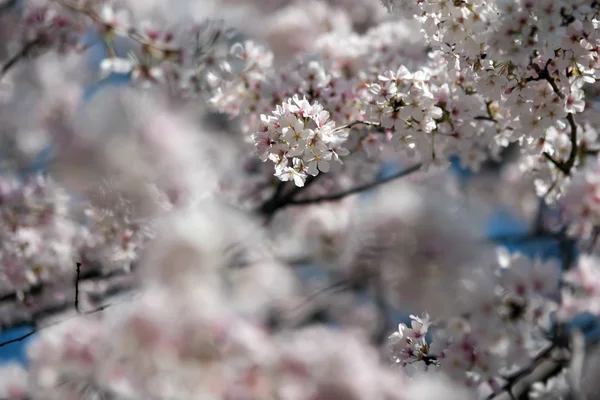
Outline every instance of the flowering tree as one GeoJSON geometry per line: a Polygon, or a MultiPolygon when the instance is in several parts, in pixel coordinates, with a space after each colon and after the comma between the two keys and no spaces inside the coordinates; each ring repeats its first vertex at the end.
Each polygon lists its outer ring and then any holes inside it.
{"type": "Polygon", "coordinates": [[[6,0],[0,2],[0,290],[0,329],[34,324],[27,367],[11,364],[0,368],[0,399],[312,399],[593,399],[600,393],[595,376],[600,361],[593,324],[600,314],[600,142],[596,129],[600,122],[599,91],[600,2],[588,0],[295,0],[252,1],[6,0]],[[530,225],[526,233],[488,239],[484,225],[492,209],[506,209],[530,225]],[[560,257],[548,259],[508,251],[509,244],[550,240],[560,257]],[[468,182],[447,170],[475,173],[468,182]],[[396,310],[405,310],[411,316],[401,324],[396,310]],[[586,312],[589,325],[571,323],[586,312]]]}

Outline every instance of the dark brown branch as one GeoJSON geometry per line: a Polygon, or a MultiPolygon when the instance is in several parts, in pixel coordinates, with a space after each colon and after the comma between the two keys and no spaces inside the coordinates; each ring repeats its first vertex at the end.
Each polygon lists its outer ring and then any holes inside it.
{"type": "Polygon", "coordinates": [[[569,113],[567,116],[567,120],[569,123],[571,129],[570,138],[572,144],[570,153],[569,158],[564,166],[570,171],[575,163],[578,151],[577,136],[577,125],[574,119],[573,113],[569,113]]]}
{"type": "MultiPolygon", "coordinates": [[[[64,318],[66,319],[56,321],[43,326],[38,326],[34,321],[33,326],[34,326],[31,331],[18,337],[17,338],[2,342],[0,342],[0,348],[8,345],[22,341],[46,328],[56,325],[63,322],[68,318],[64,318]]],[[[82,312],[82,314],[89,315],[103,311],[115,304],[113,303],[108,303],[97,307],[93,309],[82,312]]],[[[66,311],[66,308],[62,307],[59,311],[66,311]]],[[[36,319],[41,318],[43,315],[38,315],[36,319]]]]}
{"type": "Polygon", "coordinates": [[[533,383],[537,381],[545,381],[561,372],[568,364],[571,356],[564,358],[557,358],[552,355],[557,351],[569,350],[571,346],[571,339],[568,331],[564,326],[559,324],[554,327],[552,335],[552,343],[536,355],[529,364],[514,372],[503,377],[507,381],[501,388],[488,396],[485,400],[491,400],[504,393],[508,393],[513,398],[522,398],[521,395],[527,392],[533,383]],[[553,368],[544,371],[540,374],[535,374],[546,360],[555,363],[553,368]],[[519,383],[525,383],[525,387],[521,389],[520,393],[516,394],[512,392],[519,383]],[[530,379],[535,376],[535,379],[530,379]]]}
{"type": "Polygon", "coordinates": [[[570,126],[570,134],[571,148],[569,158],[564,162],[559,161],[553,158],[549,153],[545,152],[544,151],[543,156],[551,162],[562,172],[566,175],[569,175],[572,168],[574,167],[577,156],[578,151],[577,136],[577,126],[572,113],[567,114],[567,120],[570,126]]]}
{"type": "MultiPolygon", "coordinates": [[[[14,309],[15,313],[10,317],[10,321],[0,324],[0,330],[8,328],[36,325],[37,322],[61,313],[67,312],[73,309],[73,303],[71,295],[63,299],[56,299],[47,296],[53,292],[46,292],[43,287],[37,297],[28,297],[34,306],[30,306],[20,303],[11,305],[14,309]]],[[[82,283],[92,283],[95,281],[82,281],[83,273],[78,273],[79,279],[75,280],[75,311],[79,314],[90,314],[100,311],[106,307],[102,306],[88,310],[82,310],[81,305],[82,295],[85,295],[86,303],[93,305],[105,302],[107,298],[130,292],[134,286],[134,280],[132,275],[115,275],[112,280],[101,282],[105,284],[97,290],[80,291],[82,283]]],[[[79,270],[82,264],[78,263],[79,270]]]]}
{"type": "Polygon", "coordinates": [[[375,333],[374,342],[378,345],[382,346],[393,331],[393,329],[390,324],[390,307],[385,295],[383,278],[380,273],[376,275],[373,280],[373,291],[374,303],[381,318],[380,325],[375,333]]]}
{"type": "Polygon", "coordinates": [[[553,158],[549,153],[545,152],[542,155],[549,161],[553,164],[560,170],[565,174],[568,174],[568,171],[565,170],[564,167],[563,163],[553,158]]]}
{"type": "Polygon", "coordinates": [[[286,194],[284,189],[287,185],[287,182],[281,182],[278,186],[273,196],[260,207],[258,211],[259,213],[267,216],[269,221],[271,219],[277,210],[288,205],[290,202],[297,194],[311,186],[322,174],[315,176],[309,176],[306,181],[304,187],[293,186],[286,194]]]}
{"type": "MultiPolygon", "coordinates": [[[[551,162],[561,171],[566,175],[569,175],[571,170],[574,166],[578,152],[577,135],[577,125],[574,119],[573,113],[569,113],[567,116],[567,120],[569,123],[571,131],[570,133],[571,149],[568,160],[564,162],[554,159],[549,153],[545,152],[543,154],[544,157],[551,162]]],[[[544,80],[548,82],[553,90],[559,98],[564,99],[565,95],[558,86],[553,76],[549,72],[548,67],[551,60],[549,59],[543,69],[534,63],[530,64],[531,68],[537,73],[538,77],[530,77],[525,80],[525,82],[544,80]]]]}
{"type": "Polygon", "coordinates": [[[542,70],[537,64],[532,63],[531,66],[536,72],[538,75],[536,78],[530,77],[526,79],[526,82],[535,81],[546,80],[551,86],[553,90],[560,98],[564,98],[565,96],[556,83],[554,79],[550,74],[548,70],[549,63],[550,59],[542,70]]]}
{"type": "Polygon", "coordinates": [[[472,118],[475,120],[489,121],[492,122],[497,123],[497,120],[490,116],[476,116],[472,118]]]}
{"type": "Polygon", "coordinates": [[[75,309],[78,313],[80,312],[79,303],[79,293],[80,275],[80,271],[81,263],[77,262],[76,265],[75,289],[75,302],[74,300],[75,309]]]}
{"type": "Polygon", "coordinates": [[[536,368],[545,360],[549,358],[553,351],[559,347],[553,344],[544,349],[534,357],[528,365],[509,375],[503,378],[507,381],[499,390],[492,393],[485,400],[491,400],[505,392],[509,394],[514,399],[513,387],[520,381],[535,371],[536,368]]]}
{"type": "Polygon", "coordinates": [[[282,194],[284,189],[287,183],[282,181],[278,183],[278,184],[271,198],[264,203],[263,204],[260,209],[260,213],[267,215],[271,214],[275,211],[278,204],[281,200],[282,194]]]}
{"type": "Polygon", "coordinates": [[[8,345],[22,341],[33,335],[39,331],[35,328],[33,330],[17,338],[13,339],[3,342],[0,343],[0,348],[8,345]]]}
{"type": "Polygon", "coordinates": [[[345,197],[362,192],[366,191],[373,188],[391,181],[408,175],[421,169],[422,164],[418,163],[389,177],[364,185],[353,188],[336,194],[321,196],[322,197],[296,200],[291,200],[287,205],[303,205],[317,203],[340,200],[345,197]]]}
{"type": "MultiPolygon", "coordinates": [[[[88,280],[106,280],[118,276],[130,274],[126,270],[119,269],[108,272],[104,272],[99,265],[98,268],[96,268],[80,271],[79,281],[88,280]]],[[[17,302],[22,298],[39,295],[47,285],[47,283],[38,283],[19,293],[15,292],[6,293],[0,296],[0,303],[13,301],[17,302]]],[[[134,270],[136,266],[132,266],[132,270],[134,270]]]]}
{"type": "Polygon", "coordinates": [[[36,39],[26,42],[19,52],[14,55],[3,64],[0,70],[0,79],[13,67],[21,60],[27,57],[32,49],[43,41],[39,38],[36,38],[36,39]]]}

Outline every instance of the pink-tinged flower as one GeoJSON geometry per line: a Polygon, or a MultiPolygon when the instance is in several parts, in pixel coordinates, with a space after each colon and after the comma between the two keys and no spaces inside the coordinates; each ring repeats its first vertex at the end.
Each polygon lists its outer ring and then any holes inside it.
{"type": "Polygon", "coordinates": [[[278,176],[281,180],[286,181],[293,180],[295,185],[299,187],[303,187],[305,182],[307,175],[300,159],[296,158],[294,160],[294,167],[286,167],[280,172],[278,176]]]}
{"type": "Polygon", "coordinates": [[[117,11],[109,4],[106,4],[101,7],[99,14],[100,19],[104,25],[104,29],[106,34],[110,35],[115,34],[122,35],[126,35],[129,28],[129,15],[127,10],[121,9],[117,11]]]}
{"type": "Polygon", "coordinates": [[[418,340],[424,338],[431,324],[432,323],[428,314],[426,312],[419,317],[414,315],[410,315],[411,323],[411,331],[407,334],[412,338],[418,340]]]}

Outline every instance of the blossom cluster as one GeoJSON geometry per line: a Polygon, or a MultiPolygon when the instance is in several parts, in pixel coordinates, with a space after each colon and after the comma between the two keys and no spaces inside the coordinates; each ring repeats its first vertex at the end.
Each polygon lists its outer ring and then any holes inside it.
{"type": "Polygon", "coordinates": [[[275,165],[275,174],[283,181],[293,180],[296,186],[303,186],[307,175],[316,176],[320,172],[329,172],[329,162],[334,161],[342,163],[341,158],[350,152],[341,146],[349,134],[342,129],[336,128],[334,122],[329,120],[329,113],[318,103],[311,104],[305,99],[300,99],[295,96],[275,109],[272,115],[261,115],[261,125],[258,132],[251,137],[256,143],[257,152],[262,161],[271,160],[275,165]],[[288,166],[290,158],[293,166],[288,166]]]}
{"type": "Polygon", "coordinates": [[[470,293],[477,302],[477,306],[458,310],[458,315],[445,321],[432,321],[427,313],[420,317],[411,316],[411,328],[401,323],[398,330],[390,336],[388,344],[393,361],[413,371],[441,370],[472,387],[485,385],[497,392],[501,386],[502,375],[526,364],[530,358],[550,344],[549,333],[552,328],[552,316],[558,305],[554,300],[558,292],[560,270],[556,263],[543,263],[538,260],[533,261],[521,254],[509,256],[500,252],[499,278],[496,282],[476,281],[477,287],[470,293]],[[432,335],[430,327],[435,327],[432,335]]]}
{"type": "MultiPolygon", "coordinates": [[[[3,177],[0,181],[0,206],[1,236],[0,258],[2,274],[0,278],[0,306],[3,311],[1,323],[8,326],[20,322],[32,322],[36,315],[43,315],[50,308],[68,308],[73,302],[73,284],[78,263],[82,265],[79,272],[82,280],[92,277],[106,281],[99,286],[109,284],[112,278],[129,273],[138,257],[138,251],[151,236],[150,223],[127,222],[127,208],[119,207],[120,216],[109,210],[105,210],[87,201],[78,200],[45,173],[26,177],[25,182],[20,183],[18,177],[3,177]]],[[[86,306],[86,289],[82,289],[81,304],[86,306]]],[[[101,186],[99,191],[111,189],[101,186]]]]}
{"type": "MultiPolygon", "coordinates": [[[[240,315],[226,291],[221,290],[223,274],[228,275],[221,252],[222,240],[230,240],[225,233],[230,229],[222,209],[208,205],[210,213],[200,215],[178,212],[161,221],[158,238],[149,251],[143,265],[147,272],[139,293],[132,301],[106,310],[100,319],[97,314],[66,321],[54,329],[42,332],[40,339],[29,348],[30,367],[26,375],[22,369],[8,366],[3,371],[0,387],[10,398],[37,397],[56,399],[81,395],[139,397],[150,391],[159,398],[189,399],[200,394],[212,398],[279,396],[283,398],[345,397],[407,399],[406,392],[418,390],[410,381],[397,377],[391,368],[380,363],[376,350],[347,332],[320,326],[278,332],[270,330],[257,315],[240,315]],[[205,228],[201,236],[195,228],[200,221],[205,228]],[[397,390],[399,384],[408,391],[397,390]]],[[[249,222],[235,218],[230,221],[241,225],[249,222]]]]}
{"type": "Polygon", "coordinates": [[[564,275],[565,288],[563,289],[560,316],[563,320],[568,320],[574,316],[581,313],[590,313],[594,315],[600,315],[600,311],[598,278],[600,271],[596,257],[594,256],[585,255],[580,258],[575,266],[564,275]]]}

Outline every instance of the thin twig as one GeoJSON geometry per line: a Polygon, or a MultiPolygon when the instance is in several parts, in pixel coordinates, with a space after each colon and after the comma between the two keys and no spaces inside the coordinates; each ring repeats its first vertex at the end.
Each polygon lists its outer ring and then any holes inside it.
{"type": "Polygon", "coordinates": [[[22,341],[27,338],[33,335],[39,331],[35,328],[33,330],[17,338],[13,339],[3,342],[0,343],[0,347],[3,347],[13,343],[16,343],[22,341]]]}
{"type": "MultiPolygon", "coordinates": [[[[8,345],[14,343],[22,341],[27,338],[35,334],[40,332],[42,330],[61,323],[73,317],[77,317],[81,314],[78,314],[59,320],[49,323],[43,326],[34,326],[31,331],[18,337],[17,338],[2,342],[0,342],[0,348],[8,345]]],[[[105,304],[91,310],[85,311],[82,314],[89,315],[103,311],[117,304],[119,302],[115,301],[114,302],[105,304]]]]}
{"type": "Polygon", "coordinates": [[[76,268],[75,289],[75,309],[77,313],[80,313],[79,302],[79,291],[80,275],[80,271],[81,263],[77,262],[76,264],[76,268]]]}
{"type": "Polygon", "coordinates": [[[390,316],[389,318],[390,307],[385,295],[383,277],[378,273],[374,278],[373,293],[374,299],[374,303],[382,319],[379,327],[376,331],[374,338],[375,343],[382,346],[393,330],[390,324],[390,316]]]}
{"type": "Polygon", "coordinates": [[[334,131],[344,130],[345,129],[349,129],[357,125],[363,125],[375,127],[379,127],[382,125],[378,122],[364,121],[356,120],[344,125],[335,128],[334,131]]]}
{"type": "Polygon", "coordinates": [[[577,126],[574,117],[573,113],[569,113],[567,116],[567,120],[569,123],[571,129],[570,138],[572,144],[570,153],[569,158],[565,164],[566,169],[570,170],[575,164],[576,158],[578,152],[577,135],[577,126]]]}
{"type": "Polygon", "coordinates": [[[571,335],[571,359],[568,366],[567,379],[570,391],[569,396],[571,400],[583,400],[584,398],[581,389],[581,381],[585,357],[585,339],[583,334],[580,331],[576,330],[571,335]]]}

